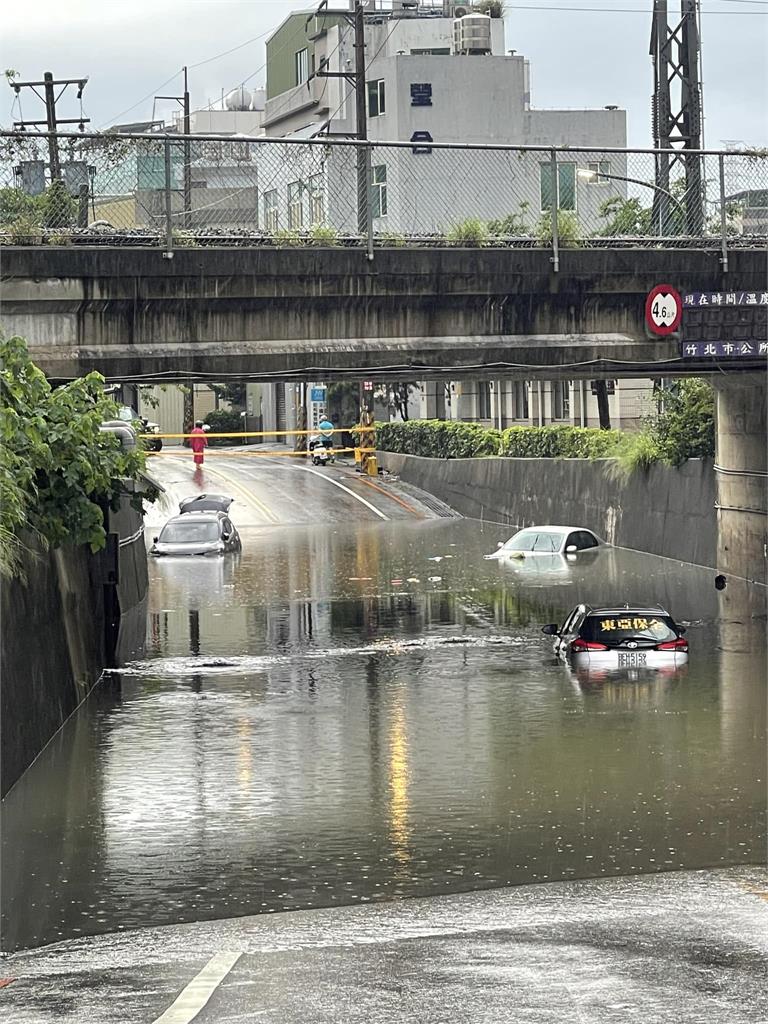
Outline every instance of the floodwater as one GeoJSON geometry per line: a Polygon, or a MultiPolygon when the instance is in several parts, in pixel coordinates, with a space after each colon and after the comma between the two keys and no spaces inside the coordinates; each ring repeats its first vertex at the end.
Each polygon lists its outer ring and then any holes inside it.
{"type": "Polygon", "coordinates": [[[3,907],[5,948],[32,946],[85,934],[289,909],[343,905],[524,883],[765,861],[765,838],[766,624],[760,595],[732,586],[718,595],[710,571],[610,548],[586,560],[506,565],[482,559],[510,530],[463,520],[246,528],[239,558],[152,561],[147,656],[106,681],[18,783],[4,803],[3,907]],[[575,677],[554,658],[540,625],[561,619],[575,602],[661,602],[689,629],[691,663],[676,674],[575,677]]]}

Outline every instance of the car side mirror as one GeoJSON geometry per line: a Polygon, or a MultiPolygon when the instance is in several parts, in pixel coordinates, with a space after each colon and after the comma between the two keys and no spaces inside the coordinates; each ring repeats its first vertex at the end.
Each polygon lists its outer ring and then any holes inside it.
{"type": "Polygon", "coordinates": [[[503,548],[504,544],[503,542],[498,542],[496,546],[497,546],[497,549],[499,549],[503,548]]]}
{"type": "Polygon", "coordinates": [[[153,538],[153,543],[158,543],[160,537],[156,536],[154,537],[153,538]]]}
{"type": "Polygon", "coordinates": [[[553,636],[559,636],[559,627],[555,624],[547,624],[541,628],[542,633],[553,636]]]}
{"type": "Polygon", "coordinates": [[[567,546],[565,550],[567,554],[575,553],[579,550],[578,549],[576,545],[572,544],[567,546]]]}
{"type": "Polygon", "coordinates": [[[687,631],[685,627],[679,626],[677,627],[679,635],[685,635],[687,631]]]}

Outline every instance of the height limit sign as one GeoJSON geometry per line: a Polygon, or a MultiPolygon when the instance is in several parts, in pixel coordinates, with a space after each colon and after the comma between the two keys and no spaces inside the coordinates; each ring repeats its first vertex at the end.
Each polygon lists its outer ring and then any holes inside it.
{"type": "Polygon", "coordinates": [[[645,317],[647,329],[653,334],[659,336],[664,336],[672,334],[679,328],[682,315],[682,303],[681,296],[671,285],[662,284],[654,287],[646,298],[645,317]]]}

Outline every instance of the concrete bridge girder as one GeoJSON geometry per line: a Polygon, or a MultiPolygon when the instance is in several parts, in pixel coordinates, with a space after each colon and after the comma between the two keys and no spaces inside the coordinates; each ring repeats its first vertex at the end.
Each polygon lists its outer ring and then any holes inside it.
{"type": "MultiPolygon", "coordinates": [[[[27,336],[37,361],[49,375],[63,379],[95,369],[121,381],[164,373],[165,379],[230,375],[280,378],[288,375],[361,376],[396,365],[408,376],[499,376],[551,377],[648,376],[701,371],[701,366],[678,364],[677,341],[647,336],[644,325],[644,298],[656,283],[672,283],[682,291],[725,288],[717,252],[660,250],[564,250],[559,274],[553,273],[548,250],[380,250],[370,264],[357,249],[179,249],[169,261],[155,249],[7,248],[3,252],[0,319],[6,332],[27,336]]],[[[759,289],[765,272],[757,252],[734,252],[728,277],[741,288],[759,289]]]]}

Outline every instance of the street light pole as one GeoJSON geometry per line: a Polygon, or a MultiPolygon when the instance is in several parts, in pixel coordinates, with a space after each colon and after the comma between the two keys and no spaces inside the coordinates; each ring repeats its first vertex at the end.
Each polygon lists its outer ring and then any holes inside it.
{"type": "Polygon", "coordinates": [[[577,171],[577,176],[587,181],[594,183],[604,178],[632,183],[640,186],[649,188],[668,197],[674,205],[681,216],[683,224],[685,221],[685,210],[681,204],[671,192],[656,184],[630,177],[620,176],[600,171],[596,171],[579,168],[577,171]]]}

